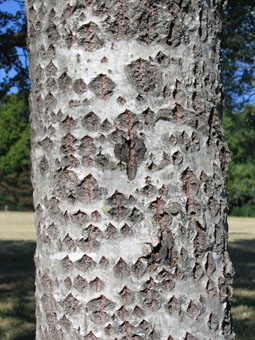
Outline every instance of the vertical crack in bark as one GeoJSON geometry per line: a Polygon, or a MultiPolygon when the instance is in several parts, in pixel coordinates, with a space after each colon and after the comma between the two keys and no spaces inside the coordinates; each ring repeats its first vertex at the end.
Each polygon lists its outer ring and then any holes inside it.
{"type": "Polygon", "coordinates": [[[100,77],[100,87],[102,98],[105,99],[104,86],[104,77],[105,79],[104,75],[101,74],[100,77]]]}
{"type": "Polygon", "coordinates": [[[87,262],[88,258],[86,254],[85,253],[84,260],[84,272],[86,272],[87,268],[87,262]]]}
{"type": "Polygon", "coordinates": [[[99,305],[100,303],[100,323],[102,326],[103,320],[103,295],[101,295],[99,305]]]}
{"type": "Polygon", "coordinates": [[[93,162],[92,158],[91,157],[91,143],[90,138],[87,138],[87,142],[88,156],[88,166],[91,166],[93,162]]]}
{"type": "Polygon", "coordinates": [[[117,194],[118,192],[117,191],[115,192],[116,194],[114,198],[117,208],[117,221],[119,221],[120,215],[120,205],[117,194]]]}
{"type": "Polygon", "coordinates": [[[92,248],[92,227],[94,226],[90,225],[89,230],[89,249],[91,252],[92,248]]]}
{"type": "Polygon", "coordinates": [[[93,332],[91,330],[90,333],[91,340],[95,340],[95,337],[93,332]]]}
{"type": "Polygon", "coordinates": [[[68,17],[69,19],[72,15],[72,8],[69,2],[68,5],[68,17]]]}
{"type": "MultiPolygon", "coordinates": [[[[120,1],[121,9],[121,19],[122,25],[124,28],[125,24],[125,10],[123,1],[125,0],[118,0],[120,1]]],[[[119,24],[118,22],[117,30],[116,34],[115,39],[112,43],[111,49],[114,50],[115,42],[117,42],[119,38],[121,30],[120,22],[119,24]]]]}
{"type": "Polygon", "coordinates": [[[123,1],[125,0],[120,0],[121,7],[122,17],[122,23],[124,26],[125,22],[125,11],[123,1]]]}
{"type": "Polygon", "coordinates": [[[125,332],[127,337],[128,337],[128,339],[132,340],[132,338],[129,333],[128,322],[126,319],[125,312],[125,308],[123,305],[121,308],[121,313],[122,319],[124,323],[125,332]]]}
{"type": "Polygon", "coordinates": [[[99,284],[99,279],[100,278],[96,277],[96,292],[98,292],[99,284]]]}
{"type": "Polygon", "coordinates": [[[92,187],[91,189],[92,183],[92,176],[93,175],[89,174],[88,179],[88,193],[89,203],[93,202],[92,201],[92,187]]]}
{"type": "Polygon", "coordinates": [[[180,100],[179,95],[180,90],[181,86],[181,82],[177,79],[176,78],[175,88],[173,94],[173,95],[175,102],[176,119],[177,124],[179,120],[179,117],[181,106],[179,103],[180,100]]]}
{"type": "Polygon", "coordinates": [[[163,233],[165,230],[165,225],[164,227],[163,222],[161,214],[161,200],[165,194],[166,192],[166,188],[165,184],[163,184],[161,189],[160,192],[160,197],[157,198],[156,203],[156,210],[158,222],[160,227],[163,233]]]}
{"type": "Polygon", "coordinates": [[[49,282],[50,297],[50,306],[52,315],[54,316],[53,300],[53,290],[51,282],[49,282]]]}
{"type": "Polygon", "coordinates": [[[156,206],[156,210],[157,214],[158,222],[163,233],[165,230],[162,220],[161,211],[161,209],[160,202],[161,198],[157,198],[156,206]]]}
{"type": "Polygon", "coordinates": [[[95,212],[96,218],[96,222],[99,222],[100,216],[99,212],[97,211],[95,212]]]}
{"type": "MultiPolygon", "coordinates": [[[[120,26],[118,25],[116,36],[115,41],[117,42],[119,38],[120,34],[120,26]]],[[[114,43],[113,41],[112,48],[113,50],[114,48],[114,43]]]]}
{"type": "Polygon", "coordinates": [[[138,73],[140,84],[141,82],[141,86],[143,87],[142,80],[142,66],[143,68],[142,58],[139,58],[139,60],[138,73]]]}
{"type": "Polygon", "coordinates": [[[128,297],[127,290],[127,286],[125,286],[124,289],[124,293],[126,304],[128,304],[128,297]]]}
{"type": "Polygon", "coordinates": [[[184,175],[186,187],[186,194],[188,199],[187,202],[187,211],[189,215],[190,209],[191,203],[192,203],[190,195],[190,183],[189,178],[188,171],[186,171],[185,175],[184,175]]]}
{"type": "Polygon", "coordinates": [[[69,217],[67,210],[64,215],[65,223],[68,223],[69,217]]]}
{"type": "Polygon", "coordinates": [[[73,36],[72,31],[69,35],[70,39],[69,37],[69,42],[68,49],[69,51],[72,47],[73,43],[73,36]]]}
{"type": "Polygon", "coordinates": [[[150,2],[150,0],[145,0],[146,2],[146,4],[149,10],[149,14],[147,26],[147,36],[146,41],[148,45],[150,43],[151,27],[151,22],[153,14],[153,8],[150,2]]]}
{"type": "Polygon", "coordinates": [[[71,160],[72,166],[74,166],[74,158],[73,154],[72,141],[72,136],[71,132],[72,124],[72,118],[70,117],[68,117],[68,134],[69,150],[69,156],[71,160]]]}
{"type": "Polygon", "coordinates": [[[129,141],[130,144],[128,150],[129,169],[130,169],[129,176],[130,180],[133,180],[135,176],[135,163],[136,151],[135,142],[133,138],[132,124],[131,119],[130,111],[128,110],[126,110],[126,122],[128,127],[129,141]]]}
{"type": "Polygon", "coordinates": [[[88,28],[87,32],[89,41],[88,46],[89,51],[92,51],[93,37],[93,35],[91,31],[92,23],[93,22],[90,22],[88,28]]]}

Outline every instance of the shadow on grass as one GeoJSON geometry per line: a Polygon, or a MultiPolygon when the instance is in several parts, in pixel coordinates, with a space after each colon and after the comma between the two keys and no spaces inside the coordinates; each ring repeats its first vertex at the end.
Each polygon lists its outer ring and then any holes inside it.
{"type": "Polygon", "coordinates": [[[35,271],[33,258],[35,249],[35,242],[29,241],[0,241],[0,261],[1,265],[0,270],[0,336],[1,340],[35,340],[35,319],[34,312],[35,308],[34,299],[34,277],[35,271]]]}
{"type": "Polygon", "coordinates": [[[234,284],[233,311],[234,309],[234,328],[238,339],[242,340],[255,339],[255,325],[254,321],[255,311],[255,238],[250,240],[238,240],[229,244],[229,252],[235,269],[234,284]]]}
{"type": "MultiPolygon", "coordinates": [[[[255,239],[250,240],[241,240],[233,242],[229,245],[229,250],[232,262],[233,262],[235,270],[234,284],[234,288],[242,289],[255,290],[255,239]]],[[[255,307],[255,300],[254,305],[255,307]]]]}

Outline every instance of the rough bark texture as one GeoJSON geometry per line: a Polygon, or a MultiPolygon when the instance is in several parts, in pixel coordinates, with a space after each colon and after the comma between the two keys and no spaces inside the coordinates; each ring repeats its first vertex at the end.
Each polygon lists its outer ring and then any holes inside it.
{"type": "Polygon", "coordinates": [[[59,339],[164,340],[213,340],[234,339],[229,309],[233,271],[227,250],[226,190],[225,179],[229,161],[229,152],[224,139],[220,116],[222,89],[219,77],[219,42],[221,0],[26,0],[30,57],[33,180],[37,235],[36,266],[37,340],[59,339]]]}

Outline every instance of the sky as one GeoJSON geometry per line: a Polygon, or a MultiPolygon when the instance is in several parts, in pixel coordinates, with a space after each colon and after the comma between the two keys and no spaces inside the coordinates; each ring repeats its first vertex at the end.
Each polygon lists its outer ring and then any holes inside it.
{"type": "Polygon", "coordinates": [[[5,0],[5,2],[4,3],[0,5],[0,10],[5,11],[7,11],[13,14],[16,13],[17,10],[20,10],[20,5],[15,1],[9,0],[5,0]]]}
{"type": "MultiPolygon", "coordinates": [[[[0,11],[4,11],[9,12],[12,14],[14,14],[19,10],[23,9],[23,8],[22,4],[18,4],[16,1],[10,0],[4,0],[2,4],[0,4],[0,11]]],[[[0,81],[5,76],[5,72],[1,69],[0,70],[0,81]]],[[[18,89],[14,88],[10,91],[12,92],[16,92],[17,90],[18,89]]],[[[10,73],[11,76],[15,74],[14,70],[13,72],[12,70],[10,73]]]]}

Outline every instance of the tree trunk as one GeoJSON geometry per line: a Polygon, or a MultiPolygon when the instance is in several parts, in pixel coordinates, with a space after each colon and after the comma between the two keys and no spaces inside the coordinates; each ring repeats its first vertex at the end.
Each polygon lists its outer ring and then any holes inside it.
{"type": "Polygon", "coordinates": [[[36,267],[37,339],[136,340],[211,340],[234,339],[229,311],[233,270],[227,250],[226,187],[225,181],[229,155],[221,123],[222,88],[219,76],[220,45],[219,41],[221,0],[72,0],[68,1],[46,0],[26,0],[30,58],[33,183],[37,234],[36,267]]]}

